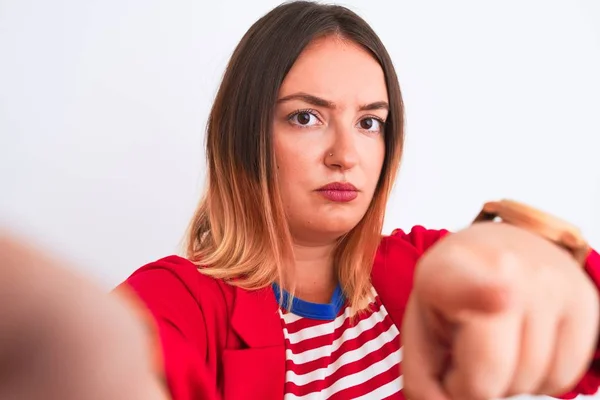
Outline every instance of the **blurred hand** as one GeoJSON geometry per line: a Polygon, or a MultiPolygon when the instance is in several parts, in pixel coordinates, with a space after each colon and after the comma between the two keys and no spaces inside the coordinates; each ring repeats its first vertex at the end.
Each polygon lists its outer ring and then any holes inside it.
{"type": "Polygon", "coordinates": [[[148,336],[143,325],[127,303],[104,292],[66,268],[64,264],[46,255],[40,250],[20,242],[6,234],[0,234],[0,398],[10,400],[40,399],[57,400],[97,400],[117,399],[166,400],[165,392],[152,369],[148,336]]]}
{"type": "Polygon", "coordinates": [[[424,255],[416,269],[414,285],[402,327],[404,392],[409,400],[477,400],[501,398],[519,394],[536,394],[557,395],[572,389],[588,368],[598,340],[599,300],[597,289],[584,271],[567,252],[533,233],[507,224],[479,223],[445,238],[424,255]]]}

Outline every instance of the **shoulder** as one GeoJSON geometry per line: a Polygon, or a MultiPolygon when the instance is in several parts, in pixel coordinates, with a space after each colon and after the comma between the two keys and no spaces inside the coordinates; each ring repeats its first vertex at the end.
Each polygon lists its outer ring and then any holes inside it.
{"type": "Polygon", "coordinates": [[[400,229],[393,230],[391,234],[382,238],[378,251],[382,256],[389,257],[395,257],[420,256],[435,243],[450,232],[445,229],[431,229],[416,225],[407,231],[400,229]]]}
{"type": "Polygon", "coordinates": [[[397,272],[399,270],[412,270],[417,261],[425,251],[450,232],[444,229],[429,229],[418,225],[413,227],[408,231],[400,229],[396,229],[388,236],[382,238],[376,254],[373,272],[375,274],[385,274],[397,272]]]}
{"type": "Polygon", "coordinates": [[[171,255],[149,263],[134,271],[125,281],[128,283],[139,283],[152,286],[164,286],[165,281],[175,281],[195,295],[200,291],[206,291],[223,290],[224,287],[230,287],[222,281],[205,275],[199,272],[199,267],[187,259],[175,255],[171,255]]]}
{"type": "Polygon", "coordinates": [[[388,236],[384,236],[377,251],[371,275],[372,282],[382,301],[390,313],[395,323],[399,324],[402,319],[403,311],[411,291],[415,267],[420,257],[433,245],[450,232],[444,229],[429,229],[422,226],[414,226],[408,231],[397,229],[388,236]]]}
{"type": "Polygon", "coordinates": [[[227,304],[233,299],[233,287],[220,280],[205,275],[199,272],[198,267],[190,261],[178,256],[172,255],[149,263],[135,270],[120,286],[126,285],[140,297],[152,311],[157,311],[161,313],[183,313],[190,312],[194,309],[213,310],[218,313],[226,310],[227,304]]]}

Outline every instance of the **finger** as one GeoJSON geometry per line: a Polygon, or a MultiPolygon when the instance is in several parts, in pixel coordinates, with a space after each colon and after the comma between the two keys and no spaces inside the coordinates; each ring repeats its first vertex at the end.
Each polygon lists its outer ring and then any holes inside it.
{"type": "Polygon", "coordinates": [[[558,312],[558,297],[546,298],[542,301],[538,301],[531,305],[524,321],[521,335],[520,352],[516,369],[513,376],[507,396],[538,393],[539,388],[542,383],[551,364],[556,343],[558,324],[556,316],[558,312]]]}
{"type": "Polygon", "coordinates": [[[502,312],[515,304],[519,300],[516,295],[519,288],[515,283],[522,268],[514,257],[509,254],[496,254],[494,248],[465,246],[460,243],[453,243],[449,237],[444,245],[436,248],[421,259],[415,273],[415,292],[429,305],[440,312],[449,319],[459,322],[465,311],[471,311],[487,313],[495,313],[502,312]]]}
{"type": "Polygon", "coordinates": [[[551,366],[538,392],[544,394],[557,396],[565,393],[574,387],[584,375],[592,360],[596,347],[598,335],[599,300],[596,288],[587,280],[580,286],[582,290],[572,294],[571,301],[563,319],[558,328],[554,354],[551,366]]]}
{"type": "Polygon", "coordinates": [[[442,388],[440,379],[444,370],[447,353],[442,345],[431,329],[427,328],[425,313],[419,306],[418,300],[412,295],[408,302],[401,331],[403,351],[402,369],[403,373],[403,391],[406,398],[412,400],[449,400],[442,388]]]}
{"type": "Polygon", "coordinates": [[[518,358],[521,327],[521,316],[515,313],[498,316],[473,316],[470,322],[460,327],[456,333],[453,344],[452,365],[444,380],[444,388],[452,399],[478,400],[504,397],[510,384],[518,358]]]}

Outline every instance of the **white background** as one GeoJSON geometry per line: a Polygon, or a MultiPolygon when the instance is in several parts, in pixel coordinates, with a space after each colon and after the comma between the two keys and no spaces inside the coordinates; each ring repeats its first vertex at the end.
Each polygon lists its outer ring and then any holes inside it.
{"type": "MultiPolygon", "coordinates": [[[[235,45],[253,22],[280,1],[124,0],[0,0],[0,224],[10,227],[74,261],[78,268],[109,289],[142,264],[175,252],[201,192],[205,171],[203,145],[205,121],[226,63],[235,45]]],[[[550,211],[579,225],[592,243],[600,247],[600,2],[594,0],[406,1],[347,0],[344,4],[361,14],[381,36],[396,65],[406,105],[407,143],[401,175],[388,209],[385,231],[420,224],[428,227],[458,229],[467,224],[485,200],[504,197],[515,198],[550,211]]]]}

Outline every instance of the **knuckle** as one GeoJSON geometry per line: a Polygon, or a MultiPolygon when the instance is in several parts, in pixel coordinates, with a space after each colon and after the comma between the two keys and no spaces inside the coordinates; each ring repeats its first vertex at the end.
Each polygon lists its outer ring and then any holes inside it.
{"type": "Polygon", "coordinates": [[[549,372],[545,380],[540,389],[540,394],[543,394],[553,396],[559,396],[573,389],[577,384],[583,372],[576,368],[562,368],[558,367],[549,372]]]}
{"type": "Polygon", "coordinates": [[[450,394],[450,398],[454,399],[469,400],[485,400],[502,397],[504,393],[502,389],[498,384],[498,380],[489,379],[489,377],[481,376],[467,376],[455,370],[455,371],[447,376],[445,383],[446,391],[450,394]]]}
{"type": "Polygon", "coordinates": [[[538,389],[540,380],[532,377],[529,379],[524,379],[527,377],[523,377],[523,379],[519,379],[517,382],[513,382],[511,387],[507,394],[509,396],[515,396],[525,394],[529,394],[536,393],[538,389]]]}
{"type": "Polygon", "coordinates": [[[457,388],[449,392],[452,399],[471,400],[486,400],[496,398],[498,398],[497,394],[492,392],[489,388],[483,387],[481,386],[473,385],[468,387],[457,388]]]}
{"type": "Polygon", "coordinates": [[[520,297],[518,289],[514,282],[510,282],[504,279],[495,277],[493,278],[481,283],[479,290],[481,302],[489,305],[489,308],[501,312],[518,306],[520,297]]]}
{"type": "Polygon", "coordinates": [[[539,394],[551,396],[560,396],[566,393],[570,390],[575,386],[575,382],[570,381],[563,378],[559,378],[550,382],[550,380],[545,384],[542,387],[539,394]]]}

